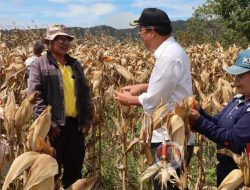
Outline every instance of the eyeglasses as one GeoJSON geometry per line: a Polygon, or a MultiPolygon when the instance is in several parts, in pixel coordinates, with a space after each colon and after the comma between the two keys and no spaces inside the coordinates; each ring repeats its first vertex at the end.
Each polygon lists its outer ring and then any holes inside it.
{"type": "Polygon", "coordinates": [[[145,31],[149,30],[153,30],[157,28],[153,26],[148,26],[146,27],[139,27],[138,35],[143,35],[141,34],[145,33],[145,31]]]}
{"type": "Polygon", "coordinates": [[[71,41],[72,40],[66,37],[65,38],[59,37],[60,38],[56,38],[55,41],[60,44],[69,44],[71,41]]]}

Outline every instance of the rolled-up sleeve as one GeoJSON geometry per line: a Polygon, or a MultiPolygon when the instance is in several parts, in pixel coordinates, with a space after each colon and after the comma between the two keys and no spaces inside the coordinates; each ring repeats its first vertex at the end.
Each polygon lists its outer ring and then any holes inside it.
{"type": "Polygon", "coordinates": [[[162,102],[167,102],[172,99],[170,98],[173,94],[178,83],[182,75],[183,69],[181,66],[181,63],[174,59],[167,56],[164,56],[157,60],[156,62],[150,78],[147,92],[143,93],[139,96],[139,101],[141,104],[145,112],[149,113],[153,111],[159,103],[162,98],[162,102]]]}

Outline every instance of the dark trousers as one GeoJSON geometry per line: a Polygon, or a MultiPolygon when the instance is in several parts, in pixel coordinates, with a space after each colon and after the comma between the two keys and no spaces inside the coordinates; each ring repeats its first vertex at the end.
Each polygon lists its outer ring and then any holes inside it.
{"type": "Polygon", "coordinates": [[[236,163],[231,159],[233,158],[226,158],[228,159],[228,163],[227,160],[221,161],[217,164],[216,168],[217,180],[217,187],[219,187],[221,183],[224,179],[232,170],[237,169],[238,169],[238,167],[236,163]]]}
{"type": "Polygon", "coordinates": [[[62,165],[63,166],[63,170],[62,183],[64,188],[68,187],[72,184],[78,179],[82,178],[82,169],[83,161],[85,154],[85,149],[84,136],[81,130],[79,130],[78,126],[78,122],[77,118],[67,118],[66,121],[66,125],[61,127],[60,126],[61,131],[60,136],[55,139],[51,144],[55,149],[56,151],[56,159],[58,163],[59,168],[59,172],[58,177],[59,175],[60,177],[62,165]]]}

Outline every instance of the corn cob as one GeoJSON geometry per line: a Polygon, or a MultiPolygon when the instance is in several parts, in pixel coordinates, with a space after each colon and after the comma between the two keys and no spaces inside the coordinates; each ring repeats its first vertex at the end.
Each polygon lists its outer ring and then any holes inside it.
{"type": "Polygon", "coordinates": [[[30,128],[29,131],[27,138],[27,147],[28,149],[33,151],[37,151],[37,140],[40,136],[41,137],[43,141],[44,140],[48,133],[51,126],[51,106],[47,106],[47,107],[39,116],[34,122],[30,128]]]}
{"type": "Polygon", "coordinates": [[[35,91],[34,93],[30,94],[32,95],[26,97],[22,102],[20,106],[17,110],[15,114],[15,126],[18,131],[20,131],[22,126],[29,120],[32,115],[36,98],[37,94],[35,91]]]}
{"type": "Polygon", "coordinates": [[[115,69],[117,70],[119,74],[120,74],[128,81],[134,80],[133,79],[133,75],[130,73],[132,72],[130,72],[124,67],[118,64],[114,64],[115,69]]]}

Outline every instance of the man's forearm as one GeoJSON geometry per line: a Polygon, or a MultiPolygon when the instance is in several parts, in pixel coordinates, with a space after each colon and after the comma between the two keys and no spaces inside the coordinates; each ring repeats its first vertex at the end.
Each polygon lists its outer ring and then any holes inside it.
{"type": "Polygon", "coordinates": [[[141,102],[140,104],[138,96],[131,96],[128,101],[128,104],[131,105],[141,106],[141,102]]]}

